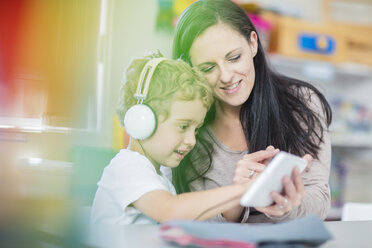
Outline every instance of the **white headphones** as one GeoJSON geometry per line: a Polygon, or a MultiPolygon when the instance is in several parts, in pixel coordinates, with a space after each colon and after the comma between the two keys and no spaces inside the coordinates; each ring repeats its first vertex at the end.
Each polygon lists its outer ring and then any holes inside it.
{"type": "Polygon", "coordinates": [[[143,140],[150,137],[154,132],[157,126],[157,120],[156,115],[152,109],[147,105],[143,103],[147,96],[148,91],[152,76],[159,63],[167,58],[153,58],[146,63],[140,75],[138,82],[136,93],[134,94],[134,98],[137,99],[137,104],[129,108],[124,117],[124,126],[126,131],[129,136],[135,139],[143,140]]]}

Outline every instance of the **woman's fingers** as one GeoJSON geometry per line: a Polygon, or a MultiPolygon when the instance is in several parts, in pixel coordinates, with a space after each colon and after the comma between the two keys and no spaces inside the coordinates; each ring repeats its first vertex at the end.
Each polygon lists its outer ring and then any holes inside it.
{"type": "Polygon", "coordinates": [[[313,159],[311,155],[309,154],[307,154],[303,156],[303,159],[307,160],[307,165],[304,171],[307,172],[309,171],[312,163],[312,159],[313,159]]]}
{"type": "Polygon", "coordinates": [[[245,161],[241,160],[237,163],[237,166],[235,170],[234,178],[233,179],[233,183],[236,184],[244,183],[251,179],[254,175],[261,173],[265,168],[265,165],[258,163],[249,161],[245,161]]]}
{"type": "Polygon", "coordinates": [[[278,217],[283,215],[287,212],[291,210],[292,208],[291,202],[285,197],[276,192],[271,192],[270,196],[271,196],[275,203],[267,207],[256,207],[257,210],[261,212],[269,215],[278,217]]]}
{"type": "Polygon", "coordinates": [[[256,207],[257,210],[268,215],[273,216],[279,217],[290,211],[293,207],[293,206],[290,200],[282,195],[276,192],[271,192],[270,196],[271,196],[275,203],[267,207],[256,207]]]}
{"type": "Polygon", "coordinates": [[[302,196],[300,197],[304,197],[306,193],[301,174],[300,175],[298,167],[295,167],[292,174],[293,181],[298,193],[302,196]]]}
{"type": "Polygon", "coordinates": [[[279,149],[275,149],[273,146],[269,146],[264,150],[263,150],[249,154],[244,155],[242,159],[237,162],[237,166],[235,170],[233,181],[233,184],[244,183],[251,179],[255,175],[259,174],[261,172],[265,169],[266,165],[272,158],[274,156],[279,152],[279,149]]]}
{"type": "Polygon", "coordinates": [[[249,171],[253,170],[258,172],[262,172],[265,168],[265,165],[264,165],[260,163],[249,161],[245,161],[242,160],[238,161],[236,169],[238,171],[241,173],[249,173],[249,171]]]}
{"type": "MultiPolygon", "coordinates": [[[[247,154],[243,156],[243,160],[248,160],[252,161],[261,162],[265,160],[270,159],[274,156],[279,152],[279,149],[273,149],[269,148],[270,146],[267,148],[269,149],[259,151],[249,154],[247,154]]],[[[271,147],[273,148],[272,145],[271,147]]]]}
{"type": "Polygon", "coordinates": [[[237,166],[235,170],[234,178],[233,179],[233,183],[236,184],[244,183],[250,180],[254,175],[258,174],[264,170],[265,169],[265,165],[258,163],[249,161],[245,161],[241,160],[237,163],[237,166]]]}
{"type": "Polygon", "coordinates": [[[296,206],[300,205],[302,197],[302,193],[300,192],[299,192],[294,183],[288,176],[285,176],[282,181],[283,183],[284,191],[286,199],[290,200],[291,206],[296,206]]]}
{"type": "Polygon", "coordinates": [[[271,206],[265,207],[255,208],[259,211],[272,216],[277,216],[277,217],[281,216],[290,211],[295,207],[299,206],[302,200],[306,193],[305,188],[303,184],[301,175],[297,167],[295,167],[292,173],[292,180],[287,176],[283,177],[282,181],[283,183],[283,193],[281,194],[277,192],[271,192],[270,195],[274,202],[271,206]]]}
{"type": "Polygon", "coordinates": [[[279,151],[279,149],[275,149],[273,146],[269,146],[264,150],[258,151],[253,153],[244,155],[242,159],[238,161],[233,180],[234,184],[244,183],[251,179],[255,175],[257,175],[262,172],[265,168],[267,164],[279,151]]]}
{"type": "Polygon", "coordinates": [[[245,173],[244,175],[244,173],[240,174],[236,173],[235,174],[233,178],[233,182],[234,184],[238,184],[245,183],[252,179],[254,176],[258,174],[254,171],[250,171],[249,173],[245,173]]]}
{"type": "Polygon", "coordinates": [[[281,150],[277,149],[276,150],[273,146],[269,146],[265,149],[270,151],[274,151],[274,155],[272,157],[264,159],[262,162],[263,164],[267,165],[273,157],[274,156],[281,150]]]}

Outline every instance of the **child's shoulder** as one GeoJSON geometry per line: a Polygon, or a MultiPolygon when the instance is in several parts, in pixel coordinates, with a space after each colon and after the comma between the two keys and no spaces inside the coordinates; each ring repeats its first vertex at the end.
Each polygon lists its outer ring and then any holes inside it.
{"type": "Polygon", "coordinates": [[[102,177],[100,182],[104,182],[114,181],[119,178],[123,179],[124,178],[130,177],[139,173],[143,173],[152,174],[156,173],[155,169],[152,165],[150,161],[144,156],[136,152],[126,149],[121,149],[115,156],[105,168],[104,168],[102,177]]]}
{"type": "Polygon", "coordinates": [[[127,164],[132,164],[133,162],[140,163],[147,163],[149,162],[147,158],[141,154],[137,152],[129,150],[130,149],[121,149],[115,156],[111,161],[110,164],[122,164],[120,165],[127,164]]]}
{"type": "Polygon", "coordinates": [[[137,152],[129,150],[130,149],[123,149],[118,152],[105,169],[107,170],[112,169],[110,170],[121,169],[119,170],[126,169],[139,169],[144,168],[151,169],[155,170],[152,165],[150,161],[143,155],[137,152]]]}
{"type": "Polygon", "coordinates": [[[142,159],[146,158],[146,157],[139,153],[128,149],[121,149],[116,155],[114,158],[123,158],[121,157],[136,159],[142,159]]]}

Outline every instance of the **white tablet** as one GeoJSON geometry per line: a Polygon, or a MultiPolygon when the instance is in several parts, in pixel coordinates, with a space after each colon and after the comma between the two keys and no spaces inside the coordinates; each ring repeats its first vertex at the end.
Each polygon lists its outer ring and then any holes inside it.
{"type": "Polygon", "coordinates": [[[241,198],[240,203],[243,206],[260,207],[264,207],[272,204],[273,200],[269,195],[272,191],[281,192],[283,188],[282,182],[282,178],[287,174],[291,178],[292,171],[295,166],[298,166],[300,173],[305,169],[307,165],[307,161],[300,157],[281,151],[273,158],[247,191],[241,198]]]}

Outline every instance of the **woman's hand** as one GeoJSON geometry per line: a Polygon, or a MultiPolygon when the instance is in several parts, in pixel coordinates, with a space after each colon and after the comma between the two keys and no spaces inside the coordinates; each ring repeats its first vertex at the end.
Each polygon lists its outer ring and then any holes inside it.
{"type": "Polygon", "coordinates": [[[245,183],[251,180],[253,176],[258,174],[262,172],[266,166],[269,161],[279,152],[279,149],[275,149],[273,146],[269,146],[264,150],[258,151],[253,153],[244,155],[242,159],[237,162],[237,166],[235,170],[235,174],[233,180],[233,184],[240,184],[245,183]]]}
{"type": "MultiPolygon", "coordinates": [[[[267,164],[272,158],[274,156],[279,152],[279,149],[275,149],[272,145],[263,150],[245,155],[244,155],[242,159],[238,161],[233,180],[233,184],[243,184],[247,183],[256,178],[258,174],[262,172],[267,164]]],[[[244,209],[241,205],[236,207],[222,213],[222,215],[226,220],[231,221],[238,221],[244,209]]]]}
{"type": "MultiPolygon", "coordinates": [[[[300,205],[302,200],[306,193],[304,185],[302,179],[302,177],[297,167],[295,167],[292,172],[292,176],[293,180],[292,181],[290,177],[286,176],[282,179],[284,189],[282,194],[275,192],[271,192],[270,195],[273,198],[274,202],[273,204],[267,207],[256,207],[256,211],[257,210],[267,215],[279,217],[292,210],[292,208],[296,207],[300,205]]],[[[312,160],[312,156],[307,154],[303,158],[307,160],[308,162],[307,168],[304,170],[308,170],[311,164],[312,160]]]]}

